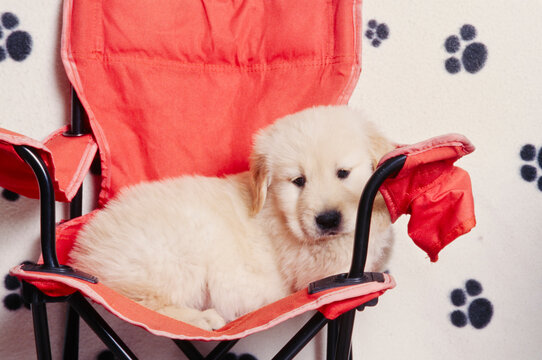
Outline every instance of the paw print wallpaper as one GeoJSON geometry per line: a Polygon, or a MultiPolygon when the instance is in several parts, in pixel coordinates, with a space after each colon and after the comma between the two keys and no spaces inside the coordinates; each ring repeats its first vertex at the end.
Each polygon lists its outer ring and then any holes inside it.
{"type": "Polygon", "coordinates": [[[539,174],[542,170],[542,147],[536,147],[532,144],[527,144],[522,146],[520,152],[520,157],[525,163],[521,166],[520,170],[521,176],[525,181],[530,182],[534,182],[537,184],[537,188],[542,192],[542,178],[539,174]]]}
{"type": "Polygon", "coordinates": [[[466,24],[461,27],[460,32],[460,38],[456,35],[452,35],[447,38],[444,45],[447,52],[451,54],[460,54],[460,59],[454,55],[445,61],[445,68],[449,73],[454,74],[458,72],[463,68],[470,73],[476,73],[482,69],[486,61],[488,53],[485,44],[478,42],[472,42],[476,36],[476,28],[472,25],[466,24]],[[470,42],[466,46],[462,50],[462,42],[470,42]]]}
{"type": "Polygon", "coordinates": [[[482,292],[482,286],[478,281],[471,279],[466,282],[465,290],[461,289],[454,289],[451,294],[451,301],[458,309],[452,312],[450,316],[452,324],[458,327],[463,327],[470,323],[475,329],[481,329],[489,325],[493,314],[493,307],[490,301],[486,298],[478,297],[482,292]],[[458,310],[467,304],[466,311],[458,310]],[[471,302],[467,297],[473,298],[471,302]]]}
{"type": "Polygon", "coordinates": [[[388,39],[389,35],[390,35],[389,31],[389,27],[384,23],[379,23],[373,19],[367,22],[367,26],[368,30],[365,33],[366,38],[372,41],[369,41],[373,47],[379,47],[384,40],[388,39]]]}
{"type": "Polygon", "coordinates": [[[0,61],[4,60],[8,57],[16,61],[22,61],[26,59],[31,52],[32,46],[32,36],[26,31],[17,30],[19,23],[17,16],[7,11],[0,16],[0,21],[1,25],[0,30],[0,39],[5,38],[5,45],[0,48],[0,61]]]}
{"type": "MultiPolygon", "coordinates": [[[[394,223],[395,243],[387,269],[398,285],[379,299],[378,305],[357,313],[353,339],[353,359],[427,360],[486,359],[499,360],[540,358],[542,279],[542,127],[542,2],[534,0],[516,2],[487,0],[410,0],[351,0],[363,13],[358,27],[362,72],[348,104],[363,111],[389,138],[398,143],[411,144],[436,136],[451,133],[463,134],[476,146],[476,150],[455,164],[469,172],[473,188],[477,225],[472,231],[453,242],[440,253],[438,262],[432,263],[412,242],[407,233],[408,216],[394,223]]],[[[42,140],[52,131],[68,123],[70,114],[70,87],[60,59],[60,34],[62,23],[62,1],[5,0],[0,2],[0,127],[42,140]]],[[[39,255],[39,202],[0,187],[0,298],[0,360],[36,359],[31,311],[25,303],[21,281],[9,274],[10,268],[26,261],[35,261],[39,255]]],[[[98,311],[141,359],[183,359],[172,340],[150,335],[144,330],[125,323],[96,305],[98,311]]],[[[243,360],[269,359],[309,317],[289,321],[268,332],[242,339],[224,358],[243,360]]],[[[94,360],[115,359],[113,355],[85,324],[81,324],[79,358],[94,360]]],[[[53,358],[62,358],[63,329],[67,312],[64,304],[48,304],[53,358]]],[[[92,171],[84,184],[85,212],[91,211],[96,201],[96,187],[100,180],[100,171],[92,171]]],[[[320,336],[298,355],[298,359],[323,359],[326,337],[320,336]]],[[[57,204],[58,220],[66,217],[67,209],[63,204],[57,204]]],[[[197,343],[196,347],[205,353],[215,344],[197,343]]]]}

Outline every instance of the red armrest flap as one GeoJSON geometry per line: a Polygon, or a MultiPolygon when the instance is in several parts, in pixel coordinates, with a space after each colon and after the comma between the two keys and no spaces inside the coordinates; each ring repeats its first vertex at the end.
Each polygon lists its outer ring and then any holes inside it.
{"type": "Polygon", "coordinates": [[[432,261],[437,261],[440,250],[458,237],[470,231],[476,224],[472,191],[470,177],[466,171],[453,165],[459,158],[470,153],[475,149],[468,139],[461,135],[451,134],[434,138],[412,145],[399,147],[384,157],[381,163],[392,157],[404,154],[408,156],[404,166],[397,176],[386,180],[380,189],[394,223],[401,214],[411,214],[408,226],[408,233],[415,243],[427,253],[432,261]]]}
{"type": "Polygon", "coordinates": [[[60,201],[70,201],[75,195],[89,168],[97,151],[97,147],[90,134],[77,137],[66,137],[61,134],[67,130],[67,127],[56,131],[47,138],[43,143],[14,132],[4,129],[0,129],[0,186],[24,196],[32,198],[39,198],[39,190],[37,182],[31,169],[15,152],[14,145],[26,145],[36,150],[46,164],[54,183],[55,191],[55,200],[60,201]]]}

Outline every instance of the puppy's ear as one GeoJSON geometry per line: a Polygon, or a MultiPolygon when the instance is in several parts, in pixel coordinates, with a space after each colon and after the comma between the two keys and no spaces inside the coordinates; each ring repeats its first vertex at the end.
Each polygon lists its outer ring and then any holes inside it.
{"type": "Polygon", "coordinates": [[[367,121],[367,132],[369,140],[369,150],[373,166],[373,170],[375,170],[379,162],[382,157],[396,148],[395,144],[383,135],[373,123],[367,121]]]}
{"type": "Polygon", "coordinates": [[[265,156],[260,154],[253,154],[250,160],[250,178],[251,212],[252,215],[257,214],[263,207],[267,194],[267,190],[269,183],[269,175],[267,163],[265,156]]]}

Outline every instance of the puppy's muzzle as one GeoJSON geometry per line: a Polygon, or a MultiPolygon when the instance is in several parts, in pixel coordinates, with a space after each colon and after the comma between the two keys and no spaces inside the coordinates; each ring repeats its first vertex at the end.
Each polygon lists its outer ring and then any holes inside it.
{"type": "Polygon", "coordinates": [[[315,219],[317,225],[320,230],[325,234],[335,233],[338,230],[342,220],[342,215],[339,211],[331,210],[332,211],[327,211],[319,214],[315,219]]]}

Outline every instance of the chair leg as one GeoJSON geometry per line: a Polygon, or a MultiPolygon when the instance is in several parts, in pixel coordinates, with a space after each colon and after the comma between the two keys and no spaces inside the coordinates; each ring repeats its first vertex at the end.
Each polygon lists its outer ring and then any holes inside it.
{"type": "Polygon", "coordinates": [[[51,350],[47,316],[47,312],[45,303],[41,302],[37,302],[31,304],[33,318],[34,330],[36,346],[37,356],[38,360],[51,360],[51,350]]]}
{"type": "Polygon", "coordinates": [[[72,307],[68,305],[68,311],[66,324],[64,345],[63,354],[63,359],[68,360],[78,360],[79,342],[79,327],[80,319],[78,314],[72,307]]]}
{"type": "Polygon", "coordinates": [[[127,360],[137,359],[137,358],[105,321],[83,296],[79,293],[74,293],[68,300],[69,303],[73,308],[96,334],[113,353],[118,359],[127,360]]]}
{"type": "Polygon", "coordinates": [[[326,359],[329,360],[334,360],[335,358],[336,351],[337,347],[338,331],[338,327],[339,323],[338,320],[332,320],[328,323],[327,340],[327,354],[326,359]]]}
{"type": "Polygon", "coordinates": [[[232,340],[230,341],[223,341],[216,346],[205,358],[205,360],[218,360],[223,358],[227,353],[239,340],[232,340]]]}
{"type": "Polygon", "coordinates": [[[351,339],[354,321],[355,315],[355,309],[344,314],[339,317],[339,329],[338,340],[335,359],[340,360],[347,360],[350,358],[351,348],[351,339]]]}
{"type": "Polygon", "coordinates": [[[272,360],[287,360],[291,359],[298,354],[309,341],[330,321],[321,313],[317,312],[279,352],[272,360]]]}
{"type": "Polygon", "coordinates": [[[48,326],[47,311],[44,297],[38,289],[25,281],[22,281],[22,289],[23,299],[25,303],[30,305],[33,319],[33,323],[37,356],[38,360],[51,360],[51,351],[49,331],[48,326]]]}
{"type": "Polygon", "coordinates": [[[204,360],[203,356],[191,342],[186,340],[180,340],[174,339],[173,341],[186,356],[188,359],[193,360],[204,360]]]}

